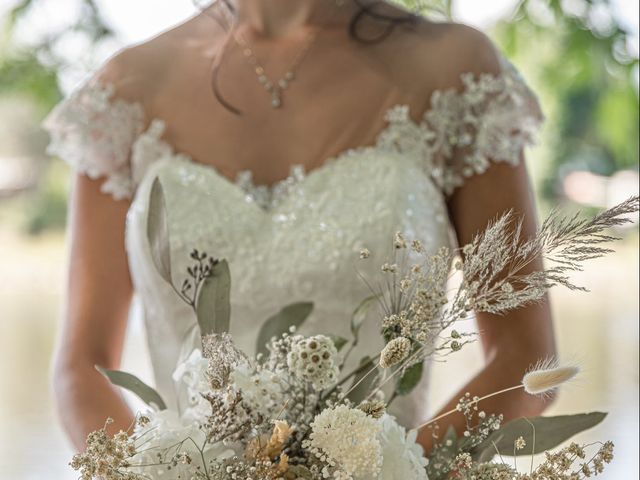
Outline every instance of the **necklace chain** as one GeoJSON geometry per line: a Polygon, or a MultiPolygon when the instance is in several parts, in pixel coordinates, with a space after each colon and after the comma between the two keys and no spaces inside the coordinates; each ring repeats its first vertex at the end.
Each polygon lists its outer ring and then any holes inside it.
{"type": "MultiPolygon", "coordinates": [[[[267,74],[263,65],[246,39],[240,32],[236,31],[232,37],[242,49],[244,57],[253,70],[256,76],[258,81],[270,95],[271,99],[271,106],[275,109],[280,108],[283,103],[283,96],[284,92],[296,78],[296,73],[298,68],[304,59],[317,38],[320,29],[316,29],[311,33],[301,49],[294,58],[290,66],[281,78],[276,81],[272,80],[267,74]]],[[[344,6],[345,0],[335,0],[335,4],[339,7],[344,6]]]]}

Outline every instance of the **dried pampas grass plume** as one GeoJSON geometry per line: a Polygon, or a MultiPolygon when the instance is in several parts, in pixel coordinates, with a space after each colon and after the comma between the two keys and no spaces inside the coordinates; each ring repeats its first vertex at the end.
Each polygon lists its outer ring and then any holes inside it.
{"type": "Polygon", "coordinates": [[[549,393],[576,377],[581,370],[575,366],[560,366],[554,361],[547,361],[539,364],[535,367],[523,377],[522,384],[526,392],[531,395],[543,395],[549,393]]]}

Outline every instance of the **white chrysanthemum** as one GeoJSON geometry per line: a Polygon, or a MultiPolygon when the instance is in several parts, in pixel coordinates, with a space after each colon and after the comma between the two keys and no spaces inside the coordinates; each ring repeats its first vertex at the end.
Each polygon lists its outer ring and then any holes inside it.
{"type": "Polygon", "coordinates": [[[180,401],[180,412],[183,419],[195,422],[204,420],[205,416],[211,411],[208,402],[203,398],[201,394],[210,391],[209,381],[207,375],[207,371],[209,363],[207,359],[203,357],[200,349],[195,349],[184,362],[177,366],[173,374],[173,379],[176,384],[176,387],[180,401]]]}
{"type": "Polygon", "coordinates": [[[317,415],[311,425],[312,429],[308,440],[302,445],[328,465],[325,471],[332,470],[334,478],[377,478],[382,464],[382,450],[378,436],[381,430],[381,422],[366,415],[362,410],[340,405],[333,408],[327,409],[317,415]]]}
{"type": "Polygon", "coordinates": [[[245,365],[239,365],[231,374],[229,379],[234,388],[241,392],[244,401],[266,418],[273,418],[286,404],[284,392],[286,388],[286,380],[274,372],[267,370],[262,370],[257,372],[245,365]]]}
{"type": "Polygon", "coordinates": [[[305,381],[310,382],[316,390],[320,390],[328,388],[332,386],[336,383],[339,374],[338,359],[338,353],[333,341],[328,337],[324,335],[317,335],[310,337],[304,337],[300,336],[292,343],[292,348],[287,357],[287,364],[292,374],[299,379],[305,381]]]}
{"type": "Polygon", "coordinates": [[[409,480],[428,480],[425,468],[427,464],[422,447],[416,442],[417,430],[412,430],[407,434],[405,428],[398,424],[396,420],[390,415],[384,415],[381,420],[382,425],[382,429],[379,435],[382,450],[383,462],[378,480],[394,480],[398,479],[409,480]]]}

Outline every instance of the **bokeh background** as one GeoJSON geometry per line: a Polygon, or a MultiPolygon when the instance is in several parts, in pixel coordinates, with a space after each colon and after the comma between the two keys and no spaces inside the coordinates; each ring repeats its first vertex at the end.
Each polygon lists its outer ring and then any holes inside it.
{"type": "MultiPolygon", "coordinates": [[[[63,303],[66,254],[64,235],[70,172],[60,160],[45,157],[47,138],[39,124],[48,110],[111,54],[124,45],[144,40],[192,15],[197,7],[189,0],[0,0],[0,480],[70,479],[77,478],[67,465],[72,452],[57,422],[50,392],[50,362],[63,303]]],[[[455,19],[484,29],[523,73],[539,95],[548,118],[540,145],[528,155],[541,214],[558,205],[569,213],[578,209],[590,213],[638,193],[638,0],[454,0],[436,5],[455,19]]],[[[588,294],[554,291],[552,297],[562,358],[579,361],[585,370],[580,380],[564,389],[549,414],[599,410],[611,412],[607,421],[579,437],[584,441],[611,439],[617,444],[617,458],[602,479],[638,479],[638,224],[617,232],[624,240],[616,244],[616,253],[593,263],[576,279],[592,291],[588,294]]],[[[437,405],[474,373],[482,356],[477,347],[469,349],[434,367],[433,406],[437,405]]],[[[124,367],[150,381],[142,328],[134,322],[129,329],[124,367]]],[[[405,0],[412,7],[420,2],[405,0]]]]}

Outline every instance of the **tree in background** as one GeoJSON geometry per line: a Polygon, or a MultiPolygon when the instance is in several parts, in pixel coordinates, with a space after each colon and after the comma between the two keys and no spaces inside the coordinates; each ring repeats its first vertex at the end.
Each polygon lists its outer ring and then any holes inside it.
{"type": "MultiPolygon", "coordinates": [[[[639,125],[637,77],[639,52],[633,50],[631,36],[614,13],[612,0],[515,0],[512,13],[499,21],[489,33],[508,57],[527,71],[527,77],[542,96],[549,119],[546,130],[544,153],[535,160],[544,165],[538,176],[541,194],[550,201],[556,201],[564,195],[562,180],[571,171],[584,170],[608,177],[623,169],[638,169],[638,131],[639,125]]],[[[39,12],[46,0],[18,0],[6,16],[0,41],[0,103],[11,96],[26,99],[35,106],[34,125],[61,98],[57,75],[70,69],[83,71],[93,69],[99,52],[113,50],[118,42],[95,0],[77,0],[77,10],[70,12],[68,23],[30,36],[27,42],[20,38],[20,28],[39,12]],[[82,48],[69,54],[65,48],[71,39],[82,48]]],[[[28,229],[34,232],[63,225],[66,191],[63,170],[45,160],[42,154],[44,138],[24,143],[38,149],[32,156],[41,158],[35,164],[39,173],[28,189],[20,195],[28,213],[28,229]]],[[[450,18],[456,0],[394,0],[413,10],[422,10],[450,18]]]]}

